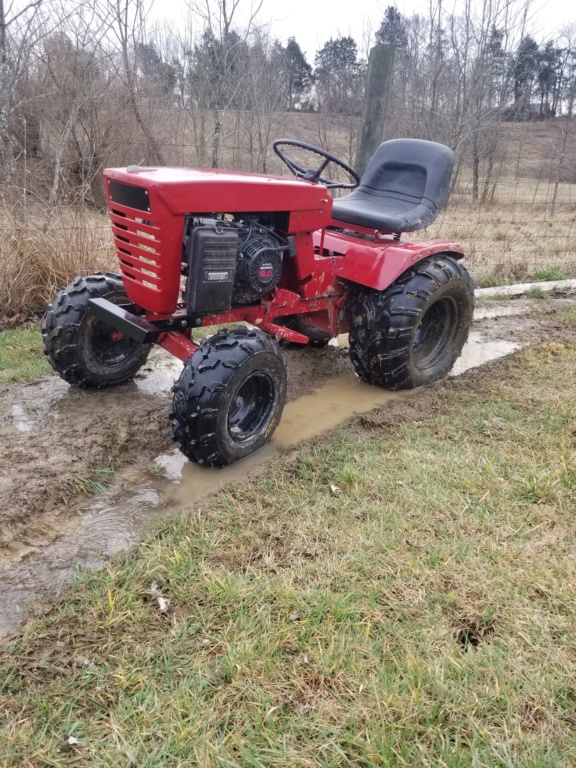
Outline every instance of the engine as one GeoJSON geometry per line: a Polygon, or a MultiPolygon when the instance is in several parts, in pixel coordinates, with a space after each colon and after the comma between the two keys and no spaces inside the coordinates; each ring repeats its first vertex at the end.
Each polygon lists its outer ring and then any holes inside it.
{"type": "Polygon", "coordinates": [[[282,251],[279,247],[278,241],[266,234],[248,234],[245,241],[238,248],[235,282],[232,297],[233,303],[244,304],[254,303],[276,286],[280,279],[282,270],[282,251]]]}
{"type": "Polygon", "coordinates": [[[186,307],[189,314],[206,314],[226,311],[234,305],[247,305],[257,303],[278,284],[282,273],[283,252],[289,248],[288,240],[273,229],[253,219],[195,218],[189,216],[184,239],[183,273],[187,275],[185,294],[186,307]]]}

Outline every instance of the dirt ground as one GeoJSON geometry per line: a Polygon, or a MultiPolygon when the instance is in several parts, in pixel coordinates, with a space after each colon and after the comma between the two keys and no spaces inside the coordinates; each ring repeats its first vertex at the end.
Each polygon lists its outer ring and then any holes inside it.
{"type": "MultiPolygon", "coordinates": [[[[0,553],[13,547],[34,546],[38,539],[45,542],[48,531],[54,531],[58,518],[63,520],[80,512],[88,496],[105,488],[118,468],[129,464],[144,469],[158,454],[172,447],[167,415],[170,398],[169,388],[179,366],[160,352],[153,356],[135,381],[111,390],[89,392],[73,389],[55,375],[50,374],[28,384],[11,384],[0,387],[0,455],[3,461],[0,476],[0,553]],[[151,373],[155,381],[148,387],[151,373]]],[[[329,347],[323,350],[303,349],[287,349],[289,375],[288,399],[293,400],[319,387],[326,378],[339,375],[350,367],[346,350],[329,347]]]]}
{"type": "MultiPolygon", "coordinates": [[[[0,388],[0,453],[3,467],[0,476],[0,554],[9,555],[17,550],[43,543],[57,535],[59,524],[83,511],[93,495],[103,490],[113,482],[115,472],[122,467],[131,466],[146,472],[157,455],[172,448],[167,417],[171,382],[178,373],[178,363],[160,353],[154,355],[136,381],[109,391],[88,392],[72,389],[53,374],[25,385],[11,384],[0,388]]],[[[504,339],[524,345],[571,339],[576,334],[572,328],[556,316],[559,304],[540,302],[538,314],[483,319],[474,324],[474,331],[489,339],[504,339]]],[[[330,346],[322,350],[302,348],[287,349],[289,377],[288,399],[293,400],[318,389],[329,379],[351,371],[346,349],[330,346]]],[[[442,405],[436,387],[411,398],[391,403],[383,410],[361,418],[382,424],[433,413],[442,405]]],[[[471,385],[475,376],[466,376],[466,381],[471,385]]]]}

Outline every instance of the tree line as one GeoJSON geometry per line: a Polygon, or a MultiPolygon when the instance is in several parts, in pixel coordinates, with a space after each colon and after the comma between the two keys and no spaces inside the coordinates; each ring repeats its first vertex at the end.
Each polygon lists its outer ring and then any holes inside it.
{"type": "Polygon", "coordinates": [[[242,0],[185,0],[186,16],[178,25],[153,21],[145,0],[36,0],[9,14],[0,0],[0,151],[5,193],[14,188],[18,199],[41,192],[49,203],[80,200],[101,204],[100,174],[102,166],[137,161],[166,164],[174,162],[176,147],[189,148],[188,163],[221,168],[231,143],[237,150],[236,166],[267,172],[270,145],[283,124],[283,114],[300,112],[337,118],[351,160],[361,111],[367,54],[372,44],[387,43],[395,46],[395,70],[389,106],[388,136],[415,136],[446,142],[462,157],[456,175],[469,163],[472,173],[474,198],[489,200],[501,157],[502,122],[574,117],[576,93],[576,24],[565,26],[556,38],[539,40],[528,32],[528,4],[521,0],[463,0],[459,12],[447,12],[438,0],[427,15],[404,16],[392,5],[359,42],[347,35],[328,39],[309,62],[296,38],[281,43],[262,20],[259,4],[245,8],[242,0]]]}

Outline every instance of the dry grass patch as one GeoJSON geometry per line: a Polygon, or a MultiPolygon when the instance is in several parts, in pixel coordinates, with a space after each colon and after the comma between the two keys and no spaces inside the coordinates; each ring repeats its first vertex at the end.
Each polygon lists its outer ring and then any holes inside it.
{"type": "Polygon", "coordinates": [[[31,214],[24,225],[6,210],[0,212],[0,227],[4,232],[0,246],[0,312],[10,315],[19,312],[42,312],[60,287],[69,283],[76,275],[87,274],[99,269],[106,271],[118,266],[108,219],[105,215],[81,209],[65,208],[50,210],[49,214],[31,214]]]}
{"type": "Polygon", "coordinates": [[[554,268],[568,277],[576,277],[576,207],[567,205],[560,206],[554,215],[545,207],[515,202],[511,199],[507,204],[477,205],[460,200],[450,203],[434,224],[422,233],[415,233],[414,236],[443,237],[457,240],[462,244],[468,266],[479,285],[510,283],[520,280],[536,279],[535,274],[544,269],[554,268]]]}

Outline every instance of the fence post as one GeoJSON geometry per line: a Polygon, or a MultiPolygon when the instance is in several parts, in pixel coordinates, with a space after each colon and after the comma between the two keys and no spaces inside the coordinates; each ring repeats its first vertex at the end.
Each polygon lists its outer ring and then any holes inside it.
{"type": "Polygon", "coordinates": [[[355,162],[355,168],[359,174],[363,173],[371,157],[384,138],[384,126],[389,94],[391,87],[394,62],[394,46],[389,44],[383,44],[373,47],[370,51],[363,107],[361,135],[357,147],[355,162]]]}

